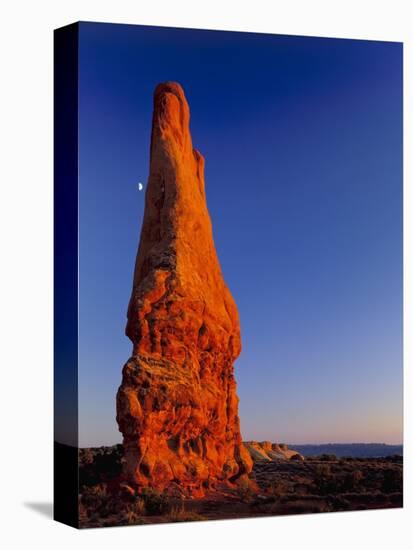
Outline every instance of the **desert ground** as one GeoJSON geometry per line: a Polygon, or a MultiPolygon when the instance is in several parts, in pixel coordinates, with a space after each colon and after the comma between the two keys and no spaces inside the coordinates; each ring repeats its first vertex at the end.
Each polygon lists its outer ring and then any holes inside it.
{"type": "Polygon", "coordinates": [[[79,449],[80,496],[79,501],[80,527],[87,528],[122,525],[151,524],[188,521],[196,521],[267,516],[392,508],[403,507],[403,457],[398,455],[376,458],[337,457],[333,455],[325,455],[302,458],[263,460],[255,460],[249,482],[243,481],[231,489],[225,486],[208,494],[202,499],[168,496],[160,491],[148,490],[137,491],[121,481],[123,449],[121,444],[111,447],[79,449]]]}

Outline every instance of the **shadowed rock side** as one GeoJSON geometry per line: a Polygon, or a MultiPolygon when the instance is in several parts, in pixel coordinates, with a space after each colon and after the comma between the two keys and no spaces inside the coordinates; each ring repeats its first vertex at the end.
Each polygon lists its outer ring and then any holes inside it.
{"type": "Polygon", "coordinates": [[[158,85],[155,91],[150,156],[150,172],[145,201],[145,210],[128,313],[126,333],[133,343],[133,354],[124,367],[122,382],[117,395],[117,419],[125,447],[124,475],[130,483],[169,491],[182,490],[186,493],[201,496],[206,489],[216,487],[220,483],[231,484],[252,470],[252,461],[241,440],[233,364],[241,350],[239,321],[236,305],[224,281],[214,245],[211,222],[207,208],[204,187],[204,158],[193,148],[189,127],[189,109],[183,90],[178,84],[168,82],[158,85]]]}

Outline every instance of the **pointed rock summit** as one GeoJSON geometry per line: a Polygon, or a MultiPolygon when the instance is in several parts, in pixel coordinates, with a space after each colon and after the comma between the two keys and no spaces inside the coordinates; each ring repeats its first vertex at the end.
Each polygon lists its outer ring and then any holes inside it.
{"type": "Polygon", "coordinates": [[[204,158],[193,146],[189,126],[190,112],[183,90],[178,83],[167,82],[158,85],[155,91],[150,154],[150,174],[146,192],[144,216],[128,313],[126,333],[133,343],[133,354],[124,367],[122,381],[117,396],[117,422],[123,435],[125,454],[124,477],[134,485],[201,496],[205,491],[223,484],[232,484],[251,471],[252,461],[241,440],[238,405],[233,365],[241,350],[239,320],[236,304],[224,281],[214,244],[211,222],[207,208],[204,186],[204,158]]]}

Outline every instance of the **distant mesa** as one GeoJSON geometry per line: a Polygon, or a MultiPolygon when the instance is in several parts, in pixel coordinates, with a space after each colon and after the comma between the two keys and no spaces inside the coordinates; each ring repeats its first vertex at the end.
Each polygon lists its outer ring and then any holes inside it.
{"type": "Polygon", "coordinates": [[[207,208],[204,185],[204,158],[193,146],[189,127],[190,111],[182,88],[178,83],[167,82],[157,86],[155,91],[150,152],[150,172],[146,191],[144,216],[136,262],[126,332],[133,344],[132,356],[123,368],[122,381],[117,396],[117,421],[123,437],[124,453],[123,477],[131,484],[140,487],[151,487],[171,493],[178,492],[198,496],[222,484],[230,486],[247,477],[252,469],[252,459],[241,438],[234,365],[241,349],[240,328],[236,304],[224,281],[214,244],[211,221],[207,208]]]}

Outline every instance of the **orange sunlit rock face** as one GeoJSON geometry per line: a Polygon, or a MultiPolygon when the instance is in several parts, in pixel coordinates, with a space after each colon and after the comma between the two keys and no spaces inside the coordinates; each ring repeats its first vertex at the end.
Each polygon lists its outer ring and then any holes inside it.
{"type": "Polygon", "coordinates": [[[204,186],[204,158],[193,148],[189,127],[189,108],[182,88],[176,83],[167,82],[157,86],[155,93],[150,155],[150,172],[145,201],[145,211],[135,269],[126,333],[133,343],[133,354],[124,367],[122,382],[117,395],[117,420],[124,439],[125,459],[124,474],[129,483],[201,496],[205,490],[223,483],[230,484],[252,471],[252,460],[241,439],[233,364],[241,349],[239,320],[236,304],[224,281],[214,245],[211,222],[207,208],[204,186]]]}

